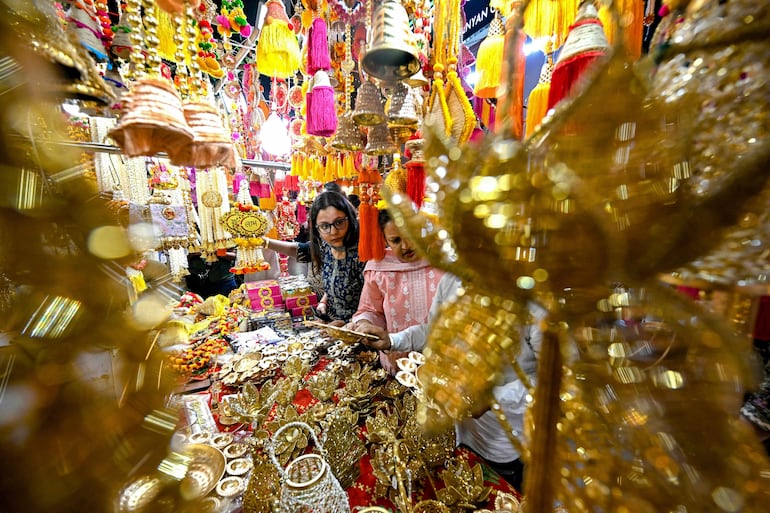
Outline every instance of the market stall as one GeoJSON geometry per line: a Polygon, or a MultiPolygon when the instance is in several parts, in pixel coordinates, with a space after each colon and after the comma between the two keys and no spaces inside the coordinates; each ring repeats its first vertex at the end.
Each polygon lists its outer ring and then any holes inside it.
{"type": "Polygon", "coordinates": [[[13,467],[0,480],[3,511],[234,512],[457,512],[764,511],[770,494],[761,411],[762,381],[751,345],[767,336],[767,187],[770,9],[746,0],[665,1],[263,0],[91,0],[56,2],[37,0],[0,5],[0,106],[3,164],[0,173],[0,365],[1,457],[13,467]],[[432,266],[458,277],[459,293],[437,310],[423,350],[406,352],[389,375],[364,334],[318,322],[324,276],[292,275],[296,260],[274,255],[266,242],[305,243],[321,223],[330,234],[355,219],[360,225],[356,250],[361,262],[383,257],[377,212],[384,208],[432,266]],[[516,492],[482,457],[457,443],[454,426],[489,413],[527,468],[524,489],[516,492]],[[329,187],[361,201],[342,218],[309,223],[313,204],[329,187]],[[510,367],[526,398],[515,430],[494,393],[510,367]],[[535,356],[537,379],[524,372],[516,359],[526,349],[535,356]]]}

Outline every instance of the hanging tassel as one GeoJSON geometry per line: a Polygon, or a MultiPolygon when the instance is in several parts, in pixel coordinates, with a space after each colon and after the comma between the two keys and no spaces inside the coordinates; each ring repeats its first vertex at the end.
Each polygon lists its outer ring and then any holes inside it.
{"type": "Polygon", "coordinates": [[[560,101],[571,95],[588,70],[609,51],[609,45],[595,6],[590,1],[580,7],[576,21],[572,26],[554,67],[548,101],[548,109],[552,108],[560,101]]]}
{"type": "Polygon", "coordinates": [[[267,5],[267,13],[264,24],[260,33],[259,42],[257,46],[257,68],[259,72],[271,77],[286,78],[292,76],[299,70],[301,59],[300,47],[296,35],[291,29],[284,5],[280,0],[268,0],[267,5]]]}
{"type": "Polygon", "coordinates": [[[334,90],[330,84],[329,78],[325,71],[319,69],[314,76],[314,80],[312,92],[312,101],[308,104],[307,123],[307,134],[312,135],[326,137],[331,137],[336,132],[337,126],[336,99],[334,90]]]}
{"type": "Polygon", "coordinates": [[[548,101],[553,67],[552,56],[549,52],[542,68],[538,83],[528,96],[526,123],[526,136],[530,136],[541,123],[548,111],[548,101]]]}
{"type": "Polygon", "coordinates": [[[422,205],[424,199],[425,181],[426,179],[424,163],[423,161],[412,160],[406,163],[407,175],[406,192],[407,194],[417,207],[419,209],[422,205]]]}
{"type": "Polygon", "coordinates": [[[158,20],[158,26],[156,32],[157,37],[159,41],[158,52],[162,58],[172,62],[175,60],[176,46],[174,42],[174,35],[176,30],[181,30],[181,27],[176,27],[171,17],[166,11],[162,10],[156,6],[155,11],[155,15],[158,20]]]}
{"type": "Polygon", "coordinates": [[[445,135],[450,136],[452,132],[452,119],[447,102],[443,77],[444,66],[440,64],[435,64],[434,69],[433,81],[429,103],[429,121],[437,128],[443,126],[445,135]]]}
{"type": "Polygon", "coordinates": [[[474,96],[481,98],[497,98],[497,90],[501,82],[502,72],[504,44],[505,43],[504,32],[504,27],[502,22],[497,13],[489,26],[487,35],[479,47],[476,59],[476,70],[478,77],[477,82],[474,88],[474,96]]]}
{"type": "Polygon", "coordinates": [[[505,62],[503,74],[509,78],[510,91],[506,92],[508,102],[500,102],[507,110],[502,113],[507,116],[508,123],[500,123],[496,128],[501,129],[508,129],[511,136],[517,139],[522,138],[524,133],[523,105],[524,101],[524,86],[526,59],[524,52],[525,35],[521,29],[517,29],[514,25],[517,17],[511,16],[506,21],[506,49],[509,49],[508,38],[516,37],[516,45],[511,48],[515,54],[515,58],[505,53],[503,60],[505,62]],[[511,63],[516,67],[509,69],[511,63]]]}
{"type": "Polygon", "coordinates": [[[313,75],[319,70],[323,70],[327,71],[331,68],[331,64],[329,48],[327,36],[327,27],[325,21],[321,18],[316,18],[310,27],[308,40],[308,62],[307,69],[309,74],[313,75]]]}
{"type": "Polygon", "coordinates": [[[524,32],[533,39],[538,39],[544,37],[551,37],[555,48],[561,47],[570,29],[570,24],[578,12],[578,6],[581,0],[530,0],[524,15],[524,32]]]}
{"type": "Polygon", "coordinates": [[[617,24],[611,17],[609,8],[602,6],[599,11],[599,18],[603,24],[606,36],[610,46],[614,46],[619,33],[622,32],[624,42],[623,47],[628,57],[635,60],[641,57],[644,22],[644,16],[645,2],[638,0],[619,0],[615,2],[617,12],[619,19],[623,24],[622,31],[618,30],[617,24]]]}

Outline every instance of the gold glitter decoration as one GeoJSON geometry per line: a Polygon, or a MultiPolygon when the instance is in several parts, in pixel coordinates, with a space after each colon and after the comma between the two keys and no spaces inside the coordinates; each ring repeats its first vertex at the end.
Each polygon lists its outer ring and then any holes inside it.
{"type": "Polygon", "coordinates": [[[467,461],[456,460],[447,463],[447,468],[439,474],[447,487],[437,491],[438,499],[447,506],[468,509],[475,509],[475,505],[486,501],[493,488],[484,485],[483,470],[480,462],[471,467],[467,461]]]}
{"type": "MultiPolygon", "coordinates": [[[[383,191],[398,227],[415,240],[432,263],[461,277],[482,292],[461,293],[454,305],[446,305],[430,330],[423,378],[427,396],[455,419],[489,402],[495,378],[518,353],[509,340],[519,340],[519,327],[527,323],[520,306],[534,299],[549,309],[532,412],[523,456],[527,464],[527,513],[546,513],[557,499],[572,513],[631,511],[763,511],[770,491],[770,465],[753,435],[736,422],[744,391],[753,385],[753,375],[745,364],[751,349],[745,338],[736,338],[726,323],[656,285],[658,274],[689,265],[697,270],[706,255],[724,241],[736,261],[742,255],[759,256],[758,271],[765,258],[751,247],[767,240],[758,219],[766,200],[750,201],[764,192],[770,160],[770,56],[766,34],[770,25],[770,7],[745,0],[703,0],[673,4],[669,22],[664,19],[650,59],[633,67],[619,50],[599,65],[595,74],[572,100],[563,103],[525,142],[511,139],[503,119],[500,133],[461,147],[427,127],[425,154],[431,215],[415,211],[405,195],[383,191]],[[607,293],[609,283],[621,283],[639,294],[607,293]],[[580,341],[577,353],[571,347],[570,338],[580,341]],[[475,307],[472,298],[489,298],[475,307]]],[[[425,404],[417,413],[428,428],[447,424],[425,404]]],[[[763,275],[745,267],[757,280],[763,275]]]]}

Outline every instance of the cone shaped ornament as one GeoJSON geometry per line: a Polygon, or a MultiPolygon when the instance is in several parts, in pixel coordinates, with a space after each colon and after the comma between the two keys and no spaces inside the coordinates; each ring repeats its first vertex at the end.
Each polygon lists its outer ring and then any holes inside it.
{"type": "Polygon", "coordinates": [[[378,8],[373,17],[372,28],[372,43],[370,48],[362,58],[362,66],[369,75],[387,82],[391,82],[408,78],[420,71],[421,67],[417,49],[414,43],[414,36],[410,30],[409,20],[405,8],[395,0],[386,0],[378,8]]]}
{"type": "Polygon", "coordinates": [[[353,120],[352,113],[346,112],[339,118],[339,122],[336,133],[331,145],[335,149],[343,151],[358,151],[363,149],[366,141],[358,126],[353,120]]]}
{"type": "Polygon", "coordinates": [[[380,93],[378,88],[373,83],[366,81],[360,88],[357,94],[355,108],[353,114],[354,121],[359,125],[368,126],[378,125],[385,122],[386,118],[380,93]]]}
{"type": "Polygon", "coordinates": [[[389,127],[398,126],[416,127],[419,120],[416,112],[414,99],[408,87],[404,83],[399,83],[396,87],[391,97],[388,112],[388,118],[387,122],[389,127]]]}
{"type": "Polygon", "coordinates": [[[364,151],[367,155],[374,156],[384,155],[398,151],[398,149],[392,139],[389,131],[387,125],[383,124],[379,124],[369,128],[366,147],[365,147],[364,151]]]}

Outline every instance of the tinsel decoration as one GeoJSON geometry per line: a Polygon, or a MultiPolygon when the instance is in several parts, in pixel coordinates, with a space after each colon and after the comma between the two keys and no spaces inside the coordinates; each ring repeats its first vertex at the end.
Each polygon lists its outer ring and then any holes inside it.
{"type": "Polygon", "coordinates": [[[267,5],[267,12],[264,24],[261,31],[257,48],[257,68],[259,72],[270,77],[281,78],[287,78],[294,75],[300,69],[301,53],[297,38],[290,25],[283,2],[279,0],[268,0],[267,5]]]}

